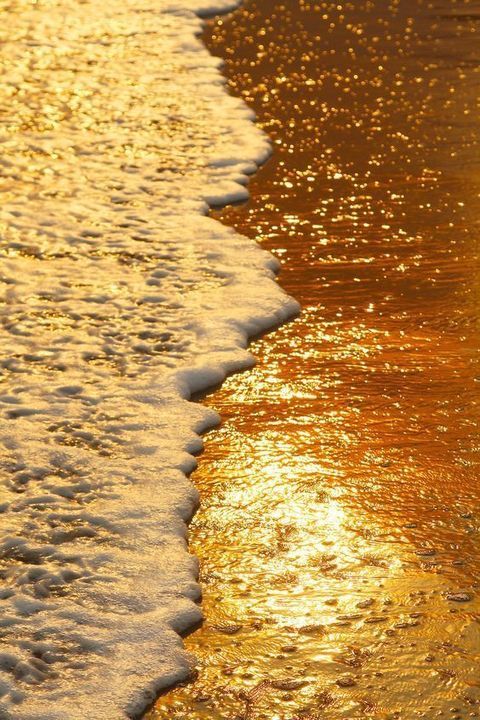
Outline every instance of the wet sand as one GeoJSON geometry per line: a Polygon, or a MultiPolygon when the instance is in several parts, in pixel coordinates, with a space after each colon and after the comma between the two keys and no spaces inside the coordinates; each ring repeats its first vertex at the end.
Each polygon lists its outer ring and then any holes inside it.
{"type": "Polygon", "coordinates": [[[203,502],[191,528],[191,549],[201,560],[205,625],[186,640],[197,659],[198,673],[193,682],[161,698],[148,720],[280,720],[332,718],[464,718],[480,716],[479,531],[479,299],[480,181],[479,158],[480,3],[448,0],[343,3],[271,2],[258,0],[211,24],[207,40],[212,52],[226,58],[226,73],[233,93],[245,97],[274,142],[275,156],[251,182],[251,202],[218,213],[220,220],[259,241],[282,260],[281,285],[304,306],[300,318],[252,346],[259,361],[253,372],[231,378],[206,402],[224,417],[223,426],[207,437],[206,449],[194,478],[203,502]]]}

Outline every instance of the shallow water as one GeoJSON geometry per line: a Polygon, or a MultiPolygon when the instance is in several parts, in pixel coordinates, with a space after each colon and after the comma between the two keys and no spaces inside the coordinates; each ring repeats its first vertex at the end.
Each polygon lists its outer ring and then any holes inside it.
{"type": "Polygon", "coordinates": [[[479,295],[480,183],[479,160],[480,2],[467,0],[286,3],[256,0],[211,25],[207,44],[224,58],[232,92],[249,101],[274,143],[275,156],[251,182],[251,202],[219,213],[220,220],[259,240],[282,260],[281,285],[304,305],[300,318],[252,346],[259,363],[251,373],[230,378],[207,402],[225,418],[222,427],[209,436],[195,479],[203,504],[191,528],[191,549],[201,560],[206,624],[186,641],[197,658],[198,675],[193,682],[160,699],[149,720],[244,720],[310,718],[463,718],[480,716],[479,533],[479,295]]]}

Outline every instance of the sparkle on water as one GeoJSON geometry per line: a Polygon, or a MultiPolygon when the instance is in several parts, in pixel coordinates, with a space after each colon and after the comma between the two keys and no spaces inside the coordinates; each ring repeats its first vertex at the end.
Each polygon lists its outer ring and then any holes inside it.
{"type": "Polygon", "coordinates": [[[274,144],[275,156],[251,183],[252,198],[248,205],[225,210],[217,217],[263,243],[282,260],[281,284],[304,305],[300,318],[253,345],[260,362],[249,375],[233,377],[207,402],[222,413],[224,425],[207,439],[206,451],[194,476],[203,504],[191,528],[191,548],[201,558],[206,624],[186,641],[197,660],[198,673],[190,684],[161,697],[149,720],[278,720],[330,718],[463,718],[480,716],[479,534],[479,359],[480,119],[479,115],[480,3],[476,0],[364,0],[352,3],[253,0],[232,15],[211,23],[207,40],[214,53],[224,57],[231,91],[250,102],[274,144]]]}

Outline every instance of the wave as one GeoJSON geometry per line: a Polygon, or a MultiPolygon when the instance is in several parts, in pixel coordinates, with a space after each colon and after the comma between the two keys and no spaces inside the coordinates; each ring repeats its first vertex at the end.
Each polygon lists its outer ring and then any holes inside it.
{"type": "Polygon", "coordinates": [[[4,200],[0,213],[2,266],[0,430],[2,478],[0,559],[1,579],[0,716],[8,720],[111,720],[139,715],[162,688],[187,677],[191,665],[178,634],[200,621],[197,560],[188,553],[186,524],[199,501],[189,477],[202,444],[200,434],[219,421],[217,415],[189,400],[192,394],[222,381],[228,373],[252,365],[247,338],[286,319],[298,309],[273,280],[277,262],[254,243],[208,217],[209,205],[245,200],[248,177],[269,155],[270,145],[244,104],[227,93],[218,60],[209,55],[200,40],[201,14],[231,9],[234,3],[217,0],[212,7],[195,0],[101,2],[70,0],[11,1],[4,16],[0,56],[2,64],[0,163],[4,200]]]}

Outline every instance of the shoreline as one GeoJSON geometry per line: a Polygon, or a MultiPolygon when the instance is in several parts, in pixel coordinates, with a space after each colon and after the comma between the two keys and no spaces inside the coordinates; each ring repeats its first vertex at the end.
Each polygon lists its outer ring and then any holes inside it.
{"type": "Polygon", "coordinates": [[[338,718],[436,716],[455,711],[461,717],[477,713],[480,701],[475,673],[478,656],[478,496],[476,442],[478,390],[474,379],[478,369],[475,290],[476,234],[470,220],[480,212],[472,149],[479,141],[471,92],[478,27],[474,19],[459,21],[448,6],[436,25],[425,1],[411,18],[405,3],[394,8],[330,5],[324,17],[313,4],[285,4],[254,0],[212,28],[210,44],[216,53],[228,51],[226,72],[234,92],[249,100],[276,145],[275,157],[252,180],[249,203],[214,214],[224,223],[261,242],[282,261],[282,283],[305,307],[299,319],[253,345],[260,362],[247,375],[230,377],[206,403],[224,418],[221,427],[206,437],[206,448],[194,478],[204,502],[192,525],[192,544],[202,566],[206,622],[185,644],[198,659],[198,678],[162,697],[148,719],[219,720],[231,715],[288,720],[293,717],[338,718]],[[399,63],[397,47],[406,49],[399,63]]]}

